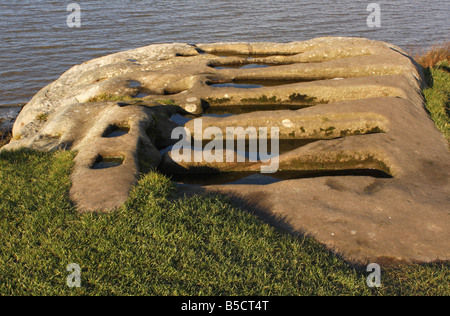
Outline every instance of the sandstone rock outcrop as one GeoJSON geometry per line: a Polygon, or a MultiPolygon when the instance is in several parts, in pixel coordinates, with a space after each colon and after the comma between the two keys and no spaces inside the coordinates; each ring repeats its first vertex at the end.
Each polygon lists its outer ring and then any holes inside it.
{"type": "Polygon", "coordinates": [[[141,172],[156,168],[167,173],[199,173],[206,172],[249,174],[259,172],[263,161],[239,163],[178,162],[173,160],[171,150],[160,151],[176,142],[170,134],[177,125],[173,117],[187,117],[185,127],[194,137],[203,140],[203,131],[211,126],[223,130],[230,126],[251,127],[279,127],[281,141],[295,144],[279,154],[279,171],[295,174],[286,180],[263,185],[185,185],[180,189],[191,192],[219,192],[233,195],[284,221],[292,231],[311,234],[349,260],[379,262],[385,259],[425,262],[450,259],[450,158],[447,143],[426,113],[421,93],[424,83],[422,69],[398,47],[386,43],[357,38],[321,38],[303,42],[283,43],[218,43],[193,45],[180,43],[153,45],[99,58],[74,67],[39,92],[25,107],[17,119],[13,131],[14,140],[2,150],[12,150],[24,147],[40,150],[64,149],[77,151],[72,180],[71,197],[81,211],[109,210],[122,205],[141,172]],[[192,118],[202,116],[202,131],[195,131],[192,118]],[[374,176],[370,170],[378,171],[386,177],[374,176]]]}

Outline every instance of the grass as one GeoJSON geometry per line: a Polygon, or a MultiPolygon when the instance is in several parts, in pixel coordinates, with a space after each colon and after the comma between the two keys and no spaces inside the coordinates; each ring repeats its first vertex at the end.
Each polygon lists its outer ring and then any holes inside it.
{"type": "Polygon", "coordinates": [[[154,101],[157,102],[163,105],[177,106],[175,105],[177,105],[175,101],[172,99],[158,99],[154,101]]]}
{"type": "Polygon", "coordinates": [[[47,113],[42,113],[36,116],[37,121],[38,120],[41,121],[47,121],[47,120],[49,116],[49,114],[47,113]]]}
{"type": "Polygon", "coordinates": [[[236,207],[226,197],[213,195],[188,197],[180,196],[169,179],[157,173],[152,172],[143,177],[121,210],[107,214],[81,214],[76,212],[68,198],[74,153],[61,151],[50,153],[23,151],[0,153],[0,274],[0,295],[258,295],[450,295],[449,277],[450,263],[391,267],[382,270],[382,288],[372,290],[366,286],[367,273],[352,267],[309,237],[295,236],[278,231],[255,216],[236,207]],[[70,263],[80,264],[82,287],[70,289],[65,282],[70,273],[65,270],[70,263]]]}
{"type": "Polygon", "coordinates": [[[113,95],[105,93],[104,93],[97,96],[91,98],[86,102],[91,103],[105,101],[115,101],[113,102],[126,101],[141,102],[144,100],[141,98],[135,98],[131,96],[117,95],[113,95]]]}
{"type": "Polygon", "coordinates": [[[449,143],[450,141],[450,72],[450,42],[446,42],[438,45],[435,45],[428,50],[418,54],[412,54],[413,58],[423,67],[427,76],[426,79],[429,87],[422,91],[426,101],[426,107],[437,128],[441,131],[449,143]]]}
{"type": "Polygon", "coordinates": [[[423,93],[426,100],[426,107],[437,128],[441,131],[448,141],[450,142],[450,72],[449,74],[450,65],[448,61],[444,61],[433,68],[429,69],[432,77],[432,86],[423,90],[423,93]]]}
{"type": "Polygon", "coordinates": [[[425,68],[433,68],[437,66],[444,61],[448,62],[450,58],[450,42],[445,42],[441,44],[437,44],[432,47],[424,52],[417,53],[412,55],[415,60],[425,68]]]}
{"type": "MultiPolygon", "coordinates": [[[[87,102],[91,103],[105,101],[109,101],[118,102],[122,101],[129,102],[138,102],[149,101],[142,98],[138,98],[130,96],[120,95],[113,95],[105,93],[104,93],[97,96],[90,98],[87,102]]],[[[158,99],[154,101],[162,105],[176,105],[175,101],[172,99],[158,99]]]]}
{"type": "MultiPolygon", "coordinates": [[[[0,153],[0,295],[263,295],[295,296],[300,295],[375,295],[379,296],[398,295],[450,295],[450,262],[382,267],[382,288],[371,289],[366,286],[367,271],[351,266],[309,237],[295,236],[279,231],[255,216],[237,207],[225,197],[213,195],[188,197],[180,196],[169,179],[157,173],[151,172],[143,177],[133,190],[126,204],[117,211],[107,214],[79,214],[69,201],[70,176],[75,153],[60,151],[49,153],[22,150],[0,153]],[[81,266],[81,288],[70,288],[65,284],[69,273],[65,269],[72,262],[81,266]]],[[[423,91],[430,115],[448,139],[448,102],[449,86],[448,61],[441,60],[428,69],[434,82],[431,87],[423,91]]],[[[2,133],[0,137],[0,147],[10,140],[11,133],[2,133]]]]}

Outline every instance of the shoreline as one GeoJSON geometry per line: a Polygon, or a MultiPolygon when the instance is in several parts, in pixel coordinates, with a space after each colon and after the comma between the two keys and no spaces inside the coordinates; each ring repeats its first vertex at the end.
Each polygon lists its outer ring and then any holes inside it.
{"type": "MultiPolygon", "coordinates": [[[[26,103],[21,103],[2,106],[4,105],[0,105],[0,132],[3,136],[3,134],[7,135],[12,133],[13,126],[18,116],[22,110],[26,103]]],[[[0,140],[0,141],[6,138],[2,136],[0,140]]]]}
{"type": "Polygon", "coordinates": [[[0,104],[0,109],[5,108],[13,108],[22,107],[22,108],[29,102],[19,102],[21,103],[5,104],[0,104]]]}

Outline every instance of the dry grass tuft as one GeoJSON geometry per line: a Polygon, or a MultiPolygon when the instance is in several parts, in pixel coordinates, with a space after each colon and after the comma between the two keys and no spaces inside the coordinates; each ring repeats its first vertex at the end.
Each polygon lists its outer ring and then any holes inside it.
{"type": "Polygon", "coordinates": [[[433,45],[430,49],[424,52],[412,55],[413,57],[422,67],[427,68],[432,68],[444,61],[450,61],[450,41],[439,44],[433,45]]]}

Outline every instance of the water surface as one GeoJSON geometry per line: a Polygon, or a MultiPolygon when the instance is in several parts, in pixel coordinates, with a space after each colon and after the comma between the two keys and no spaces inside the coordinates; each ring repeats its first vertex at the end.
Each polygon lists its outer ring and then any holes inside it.
{"type": "Polygon", "coordinates": [[[28,101],[38,91],[71,67],[93,58],[120,51],[156,43],[178,42],[193,43],[203,43],[223,41],[245,41],[284,42],[305,40],[322,36],[356,36],[391,42],[407,50],[416,50],[448,39],[449,30],[450,2],[437,0],[428,1],[416,0],[378,1],[382,10],[382,28],[369,28],[366,23],[368,1],[341,0],[331,1],[279,0],[275,1],[237,0],[174,0],[134,1],[122,0],[96,1],[92,0],[76,1],[44,1],[28,0],[14,1],[0,0],[0,79],[1,104],[10,104],[28,101]],[[68,3],[77,2],[81,7],[81,28],[69,28],[65,22],[69,14],[66,10],[68,3]]]}

